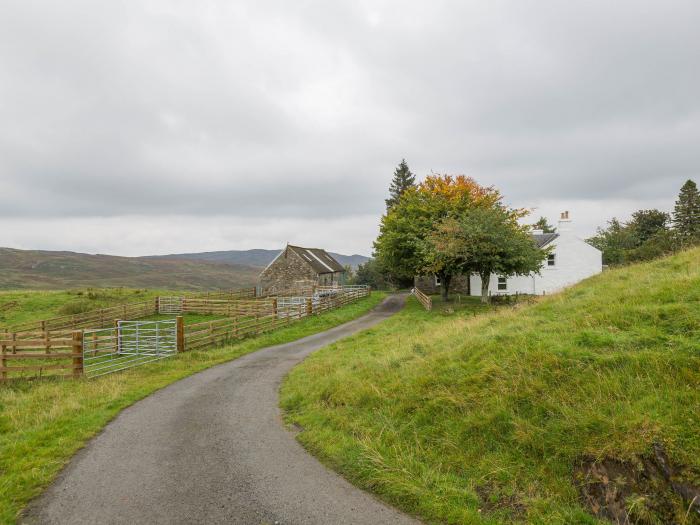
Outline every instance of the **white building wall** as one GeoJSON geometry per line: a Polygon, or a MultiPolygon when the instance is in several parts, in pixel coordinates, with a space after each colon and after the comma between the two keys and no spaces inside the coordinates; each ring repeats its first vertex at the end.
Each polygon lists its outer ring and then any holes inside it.
{"type": "MultiPolygon", "coordinates": [[[[602,272],[602,253],[574,234],[571,228],[571,221],[568,219],[559,221],[558,237],[547,246],[554,246],[553,252],[555,256],[555,266],[547,266],[546,260],[539,274],[533,274],[525,276],[512,276],[507,278],[507,290],[498,290],[498,276],[492,274],[489,285],[489,291],[490,295],[503,294],[532,294],[539,295],[553,293],[577,283],[586,278],[602,272]]],[[[471,295],[476,296],[481,296],[481,278],[474,274],[470,279],[471,295]]]]}

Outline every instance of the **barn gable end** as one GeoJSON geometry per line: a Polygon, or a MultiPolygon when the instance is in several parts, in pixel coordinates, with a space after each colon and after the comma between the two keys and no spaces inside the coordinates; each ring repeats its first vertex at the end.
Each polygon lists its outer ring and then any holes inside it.
{"type": "Polygon", "coordinates": [[[305,248],[297,246],[287,245],[273,261],[264,269],[259,278],[259,286],[266,293],[275,294],[301,286],[316,285],[333,285],[341,283],[343,279],[344,267],[324,250],[315,248],[305,248]]]}

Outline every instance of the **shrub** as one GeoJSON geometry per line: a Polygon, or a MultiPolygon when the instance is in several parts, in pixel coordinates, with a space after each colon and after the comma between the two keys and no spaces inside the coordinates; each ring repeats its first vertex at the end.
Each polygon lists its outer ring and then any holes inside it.
{"type": "Polygon", "coordinates": [[[94,305],[88,300],[77,300],[65,304],[59,308],[58,313],[60,315],[72,315],[86,312],[92,309],[94,309],[94,305]]]}

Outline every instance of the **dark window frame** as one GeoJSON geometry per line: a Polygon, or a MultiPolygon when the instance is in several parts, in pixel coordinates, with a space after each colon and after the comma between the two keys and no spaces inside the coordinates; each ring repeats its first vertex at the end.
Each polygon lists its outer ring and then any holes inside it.
{"type": "Polygon", "coordinates": [[[499,276],[497,279],[497,287],[498,291],[506,291],[507,289],[507,277],[503,276],[499,276]]]}

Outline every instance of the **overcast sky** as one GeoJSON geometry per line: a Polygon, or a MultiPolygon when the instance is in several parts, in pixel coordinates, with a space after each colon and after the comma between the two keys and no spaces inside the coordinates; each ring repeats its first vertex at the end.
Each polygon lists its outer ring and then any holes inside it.
{"type": "Polygon", "coordinates": [[[560,210],[570,210],[579,234],[588,235],[613,215],[625,217],[638,208],[670,209],[681,185],[688,177],[700,182],[700,8],[699,0],[473,1],[196,1],[1,1],[0,6],[0,246],[33,249],[57,249],[126,255],[278,247],[287,242],[323,247],[342,253],[370,254],[393,169],[404,156],[419,179],[432,172],[470,175],[482,184],[498,186],[510,205],[533,207],[554,221],[560,210]]]}

